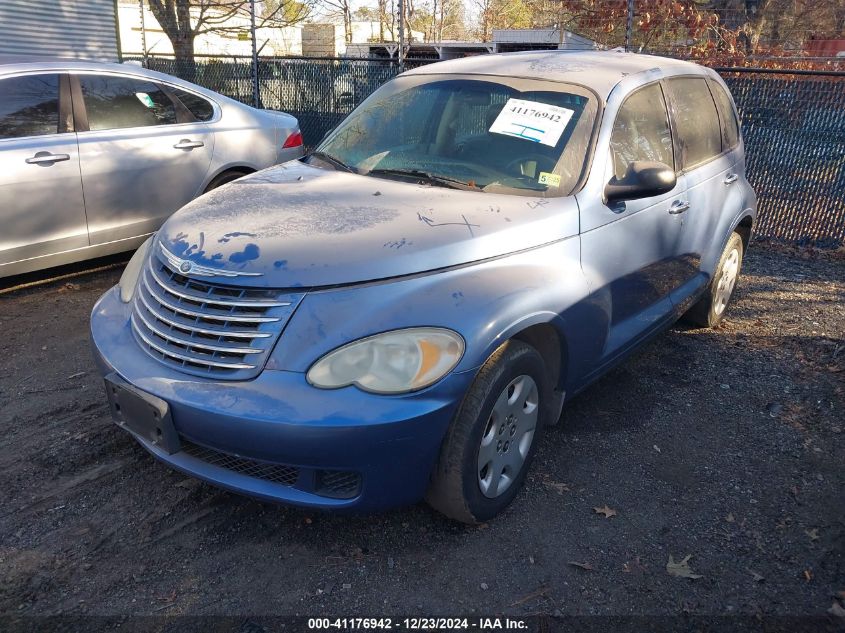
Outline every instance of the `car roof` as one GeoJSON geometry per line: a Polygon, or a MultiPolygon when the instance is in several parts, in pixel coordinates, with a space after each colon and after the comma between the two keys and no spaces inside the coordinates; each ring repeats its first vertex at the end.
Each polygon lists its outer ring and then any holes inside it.
{"type": "Polygon", "coordinates": [[[591,88],[602,98],[606,98],[615,86],[625,77],[654,69],[671,70],[671,74],[706,74],[706,69],[694,63],[663,57],[625,52],[619,49],[604,51],[583,51],[561,50],[531,51],[480,55],[441,62],[420,67],[403,74],[408,75],[439,74],[472,74],[540,79],[573,83],[591,88]]]}
{"type": "Polygon", "coordinates": [[[82,59],[41,56],[0,55],[0,71],[5,72],[17,71],[18,69],[25,70],[81,69],[102,70],[117,70],[124,71],[128,68],[140,69],[140,67],[133,64],[124,64],[86,60],[82,59]]]}
{"type": "Polygon", "coordinates": [[[168,83],[184,87],[204,95],[212,99],[230,101],[226,97],[210,90],[174,76],[147,69],[136,63],[118,63],[102,62],[70,58],[0,55],[0,76],[16,73],[51,71],[61,72],[72,71],[111,72],[131,75],[168,83]]]}

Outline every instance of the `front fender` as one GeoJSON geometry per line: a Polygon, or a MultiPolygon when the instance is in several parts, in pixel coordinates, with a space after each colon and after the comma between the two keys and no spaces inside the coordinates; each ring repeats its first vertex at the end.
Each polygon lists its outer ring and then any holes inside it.
{"type": "Polygon", "coordinates": [[[449,328],[461,334],[466,342],[465,353],[454,372],[476,370],[501,343],[528,327],[542,323],[552,324],[573,355],[585,347],[580,339],[590,337],[591,318],[585,316],[589,290],[580,266],[579,240],[575,237],[512,255],[475,264],[388,282],[368,284],[308,293],[287,326],[268,363],[267,369],[306,372],[313,363],[331,350],[358,339],[382,332],[406,327],[429,326],[449,328]]]}

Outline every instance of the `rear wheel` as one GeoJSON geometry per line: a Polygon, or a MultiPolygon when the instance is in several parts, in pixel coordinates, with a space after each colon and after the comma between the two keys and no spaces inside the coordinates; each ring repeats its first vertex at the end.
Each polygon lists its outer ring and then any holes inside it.
{"type": "Polygon", "coordinates": [[[683,320],[693,325],[701,327],[714,327],[720,323],[723,318],[731,299],[740,274],[743,256],[743,242],[741,236],[737,233],[733,233],[729,239],[721,257],[715,273],[703,297],[684,314],[683,320]]]}
{"type": "Polygon", "coordinates": [[[515,497],[522,485],[537,445],[537,440],[544,421],[541,417],[548,391],[545,366],[539,353],[532,347],[520,341],[510,340],[497,349],[483,366],[468,392],[444,440],[426,498],[430,505],[447,516],[466,523],[485,521],[500,513],[515,497]]]}
{"type": "Polygon", "coordinates": [[[247,174],[249,172],[233,170],[234,171],[228,171],[220,174],[213,179],[205,189],[204,194],[223,185],[233,181],[247,174]]]}

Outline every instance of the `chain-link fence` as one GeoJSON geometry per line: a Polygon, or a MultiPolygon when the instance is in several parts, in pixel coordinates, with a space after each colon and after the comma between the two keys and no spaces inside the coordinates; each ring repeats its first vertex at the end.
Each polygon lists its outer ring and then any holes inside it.
{"type": "Polygon", "coordinates": [[[723,70],[722,74],[731,90],[740,112],[746,151],[748,177],[758,196],[759,215],[757,235],[793,242],[835,247],[845,244],[845,74],[786,74],[744,70],[739,72],[723,70]]]}
{"type": "Polygon", "coordinates": [[[148,68],[187,79],[236,100],[267,109],[282,110],[298,118],[307,150],[311,149],[359,103],[378,87],[400,72],[396,61],[347,58],[310,58],[296,57],[258,58],[258,95],[254,94],[253,63],[250,57],[236,57],[202,58],[192,64],[177,63],[175,59],[148,56],[146,63],[148,68]]]}
{"type": "MultiPolygon", "coordinates": [[[[740,112],[746,147],[748,177],[759,197],[758,236],[804,244],[837,247],[845,242],[845,72],[793,71],[789,72],[739,68],[719,69],[731,89],[740,112]]],[[[401,72],[397,62],[389,60],[337,58],[260,58],[258,65],[258,95],[254,95],[251,58],[218,58],[197,60],[189,69],[177,68],[174,59],[148,57],[148,68],[178,75],[242,102],[287,112],[298,117],[307,150],[312,148],[356,106],[377,87],[401,72]]],[[[410,59],[405,67],[436,61],[410,59]]]]}

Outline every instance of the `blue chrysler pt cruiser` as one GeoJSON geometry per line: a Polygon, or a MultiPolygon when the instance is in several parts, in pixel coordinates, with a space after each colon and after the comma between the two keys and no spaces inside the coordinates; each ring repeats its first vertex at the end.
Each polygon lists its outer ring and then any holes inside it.
{"type": "Polygon", "coordinates": [[[101,297],[92,314],[93,343],[115,421],[165,464],[216,485],[263,499],[310,507],[371,511],[425,499],[436,509],[461,522],[484,521],[502,511],[519,492],[544,426],[558,421],[564,402],[679,317],[704,328],[719,324],[731,298],[755,219],[756,197],[746,180],[743,144],[732,98],[717,73],[687,62],[614,52],[537,52],[482,56],[435,64],[402,74],[370,95],[305,159],[273,167],[219,188],[186,205],[137,251],[117,286],[101,297]]]}

